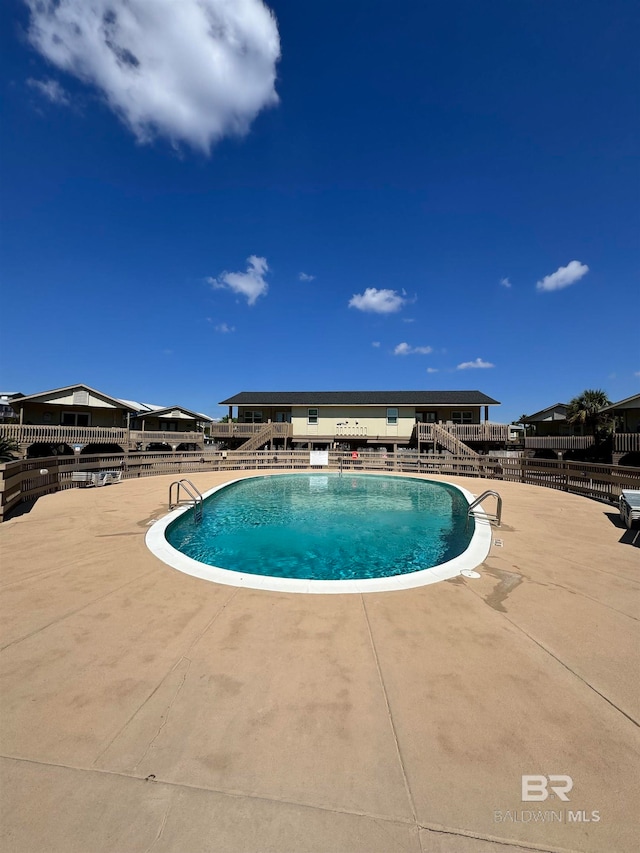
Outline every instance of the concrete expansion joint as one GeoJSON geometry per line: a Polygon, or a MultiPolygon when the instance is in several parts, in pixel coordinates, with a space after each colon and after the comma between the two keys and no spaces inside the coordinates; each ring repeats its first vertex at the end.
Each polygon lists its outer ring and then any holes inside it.
{"type": "Polygon", "coordinates": [[[384,699],[387,715],[393,738],[397,756],[407,797],[413,818],[417,822],[417,813],[412,793],[410,787],[391,710],[390,704],[375,644],[366,606],[364,594],[361,594],[360,597],[373,655],[384,699]]]}
{"type": "MultiPolygon", "coordinates": [[[[20,762],[43,767],[51,767],[81,773],[95,773],[100,775],[118,777],[142,784],[154,783],[154,786],[171,790],[190,790],[227,797],[238,800],[245,800],[291,806],[339,815],[343,815],[370,819],[383,828],[382,824],[402,825],[416,828],[419,836],[420,831],[457,838],[466,838],[512,848],[516,848],[524,853],[582,853],[574,848],[542,846],[530,843],[524,844],[522,840],[471,832],[435,824],[424,823],[414,819],[399,816],[379,814],[364,810],[341,808],[320,803],[310,803],[289,798],[268,796],[252,793],[215,788],[158,778],[153,773],[144,778],[125,772],[96,767],[84,767],[49,761],[42,761],[21,756],[0,754],[0,759],[20,762]]],[[[144,853],[148,853],[160,839],[165,829],[171,809],[175,801],[172,797],[160,822],[158,832],[154,840],[144,853]]]]}
{"type": "Polygon", "coordinates": [[[415,819],[351,808],[342,808],[322,803],[315,803],[283,797],[262,795],[252,792],[211,787],[159,778],[152,773],[145,777],[138,776],[131,773],[93,766],[84,767],[50,761],[42,761],[22,756],[0,754],[0,759],[25,763],[42,767],[52,767],[79,773],[95,773],[100,775],[117,777],[147,785],[151,783],[158,787],[213,794],[238,800],[254,800],[260,802],[291,806],[346,816],[367,818],[374,821],[419,828],[415,819]]]}
{"type": "Polygon", "coordinates": [[[15,639],[1,647],[0,652],[8,648],[16,645],[32,637],[45,630],[53,625],[57,624],[107,598],[127,586],[155,572],[155,568],[134,577],[128,580],[121,585],[75,609],[71,610],[43,625],[23,636],[15,639]]]}
{"type": "MultiPolygon", "coordinates": [[[[608,697],[599,690],[589,681],[555,654],[541,642],[535,638],[508,616],[507,612],[492,608],[498,613],[516,629],[554,660],[567,671],[607,703],[611,707],[618,712],[637,727],[640,727],[640,722],[632,715],[615,703],[608,697]]],[[[487,603],[478,592],[469,586],[472,593],[487,603]]]]}
{"type": "MultiPolygon", "coordinates": [[[[161,687],[169,676],[179,667],[183,660],[189,660],[189,665],[191,664],[191,660],[182,654],[169,669],[150,693],[131,715],[119,730],[106,745],[94,760],[92,766],[96,767],[101,758],[104,756],[112,745],[128,727],[132,721],[148,703],[161,687]]],[[[200,640],[235,597],[240,590],[236,588],[217,610],[202,630],[195,637],[186,650],[188,655],[196,644],[200,640]]],[[[142,757],[136,766],[142,761],[142,757]]]]}

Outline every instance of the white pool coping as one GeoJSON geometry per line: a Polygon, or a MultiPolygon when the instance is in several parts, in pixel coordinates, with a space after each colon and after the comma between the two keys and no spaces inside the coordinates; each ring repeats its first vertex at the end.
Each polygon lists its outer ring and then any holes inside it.
{"type": "MultiPolygon", "coordinates": [[[[492,536],[490,521],[480,507],[474,510],[475,530],[468,548],[458,557],[434,567],[410,573],[382,578],[337,580],[293,579],[244,573],[204,564],[182,553],[169,544],[166,538],[166,531],[170,524],[181,515],[191,509],[191,505],[180,507],[170,512],[150,527],[145,538],[146,545],[153,554],[166,564],[186,574],[208,581],[229,586],[283,592],[315,594],[339,594],[381,592],[414,588],[446,580],[460,575],[462,571],[473,569],[482,563],[489,553],[492,536]]],[[[406,478],[449,485],[461,492],[469,504],[477,497],[461,486],[444,481],[406,475],[406,478]]],[[[216,492],[238,482],[250,479],[281,475],[257,474],[252,476],[230,480],[209,490],[202,495],[205,499],[216,492]]],[[[378,474],[359,473],[359,476],[382,476],[378,474]]]]}

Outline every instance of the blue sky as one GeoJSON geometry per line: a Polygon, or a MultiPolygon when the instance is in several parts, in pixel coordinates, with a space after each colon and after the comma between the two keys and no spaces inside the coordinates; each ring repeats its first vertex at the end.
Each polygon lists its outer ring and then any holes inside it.
{"type": "Polygon", "coordinates": [[[591,388],[603,388],[614,401],[638,392],[640,384],[639,175],[640,16],[636,0],[450,0],[443,2],[364,0],[239,0],[232,4],[210,0],[63,0],[58,4],[7,0],[0,10],[2,81],[2,390],[32,393],[81,381],[112,395],[166,405],[179,404],[217,417],[227,411],[216,403],[242,390],[478,389],[501,401],[491,418],[506,422],[591,388]]]}

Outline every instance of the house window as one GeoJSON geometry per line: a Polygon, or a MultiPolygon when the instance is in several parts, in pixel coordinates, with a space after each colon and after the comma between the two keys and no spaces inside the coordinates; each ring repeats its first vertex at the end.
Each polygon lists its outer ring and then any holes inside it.
{"type": "Polygon", "coordinates": [[[243,415],[244,423],[249,423],[262,424],[262,411],[250,411],[246,410],[243,415]]]}
{"type": "Polygon", "coordinates": [[[398,408],[387,408],[387,425],[397,425],[398,419],[398,408]]]}
{"type": "Polygon", "coordinates": [[[454,424],[471,424],[473,419],[473,413],[470,411],[452,411],[452,420],[454,424]]]}
{"type": "Polygon", "coordinates": [[[51,424],[52,422],[52,413],[50,412],[44,412],[42,417],[43,423],[44,424],[51,424]]]}
{"type": "Polygon", "coordinates": [[[63,412],[61,415],[61,425],[66,426],[70,426],[85,427],[89,426],[89,413],[83,413],[63,412]]]}
{"type": "Polygon", "coordinates": [[[318,408],[308,408],[308,425],[318,425],[318,408]]]}
{"type": "Polygon", "coordinates": [[[416,412],[416,421],[420,423],[435,423],[437,420],[437,411],[426,411],[424,412],[416,412]]]}

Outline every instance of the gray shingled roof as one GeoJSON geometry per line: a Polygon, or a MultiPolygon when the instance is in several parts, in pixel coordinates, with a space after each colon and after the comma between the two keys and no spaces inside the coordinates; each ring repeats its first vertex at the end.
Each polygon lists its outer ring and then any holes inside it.
{"type": "Polygon", "coordinates": [[[305,406],[342,405],[424,406],[481,405],[497,405],[498,401],[478,391],[302,391],[298,392],[244,391],[222,401],[219,405],[245,406],[249,405],[280,406],[300,405],[305,406]]]}

